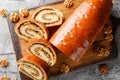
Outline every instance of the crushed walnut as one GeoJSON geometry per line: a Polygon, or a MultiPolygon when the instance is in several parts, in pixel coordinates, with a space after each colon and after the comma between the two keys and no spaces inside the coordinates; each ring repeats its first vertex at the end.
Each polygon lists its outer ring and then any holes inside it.
{"type": "Polygon", "coordinates": [[[67,8],[69,8],[73,6],[73,1],[71,0],[65,0],[64,2],[64,6],[67,8]]]}
{"type": "Polygon", "coordinates": [[[14,22],[15,23],[19,21],[20,19],[20,17],[18,13],[16,13],[12,12],[9,17],[10,21],[14,22]]]}
{"type": "Polygon", "coordinates": [[[24,18],[29,16],[29,13],[27,8],[22,8],[19,10],[20,16],[24,18]]]}
{"type": "Polygon", "coordinates": [[[113,39],[112,30],[112,23],[109,21],[108,21],[103,29],[104,30],[105,40],[110,41],[114,40],[113,39]]]}
{"type": "Polygon", "coordinates": [[[109,56],[110,54],[110,50],[103,46],[99,46],[101,45],[97,46],[95,51],[96,51],[97,56],[109,56]]]}
{"type": "Polygon", "coordinates": [[[66,64],[62,64],[60,68],[60,71],[64,73],[68,73],[70,70],[69,66],[66,64]]]}
{"type": "Polygon", "coordinates": [[[7,10],[5,9],[1,9],[0,11],[0,15],[3,17],[6,17],[7,10]]]}
{"type": "Polygon", "coordinates": [[[113,39],[113,35],[111,34],[105,36],[105,40],[110,41],[114,40],[113,39]]]}
{"type": "Polygon", "coordinates": [[[0,59],[0,66],[3,67],[7,67],[8,65],[8,60],[4,58],[2,59],[0,59]]]}
{"type": "Polygon", "coordinates": [[[104,28],[104,34],[107,35],[112,33],[112,27],[108,27],[104,28]]]}
{"type": "Polygon", "coordinates": [[[0,77],[0,80],[9,80],[11,79],[6,76],[3,77],[0,77]]]}
{"type": "Polygon", "coordinates": [[[103,74],[104,74],[108,73],[109,69],[108,65],[106,64],[102,64],[100,65],[99,66],[99,71],[103,74]]]}

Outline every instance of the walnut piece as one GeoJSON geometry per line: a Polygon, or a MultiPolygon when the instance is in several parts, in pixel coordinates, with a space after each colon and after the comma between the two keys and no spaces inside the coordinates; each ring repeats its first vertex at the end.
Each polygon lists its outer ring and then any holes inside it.
{"type": "Polygon", "coordinates": [[[3,67],[7,67],[8,65],[8,60],[4,58],[2,59],[0,59],[0,66],[3,67]]]}
{"type": "Polygon", "coordinates": [[[105,40],[110,41],[114,40],[113,39],[113,35],[111,34],[105,36],[105,40]]]}
{"type": "Polygon", "coordinates": [[[3,77],[1,77],[0,80],[9,80],[11,79],[5,76],[3,77]]]}
{"type": "Polygon", "coordinates": [[[104,29],[104,34],[107,35],[111,34],[112,32],[112,27],[107,27],[105,28],[104,29]]]}
{"type": "Polygon", "coordinates": [[[109,69],[108,65],[106,64],[101,64],[99,67],[99,71],[103,74],[104,74],[108,73],[109,69]]]}
{"type": "Polygon", "coordinates": [[[62,64],[60,70],[60,71],[64,73],[68,73],[70,70],[69,66],[66,64],[62,64]]]}
{"type": "Polygon", "coordinates": [[[99,45],[99,46],[96,47],[96,52],[97,56],[106,56],[106,57],[110,55],[110,50],[104,47],[99,45]]]}
{"type": "Polygon", "coordinates": [[[0,15],[3,17],[6,17],[7,10],[5,9],[1,9],[0,11],[0,15]]]}
{"type": "Polygon", "coordinates": [[[27,8],[21,8],[19,11],[21,17],[25,18],[29,16],[29,13],[27,8]]]}
{"type": "Polygon", "coordinates": [[[12,12],[9,17],[10,21],[14,22],[15,23],[19,21],[20,19],[20,17],[18,13],[16,13],[12,12]]]}
{"type": "Polygon", "coordinates": [[[67,8],[69,8],[73,6],[73,1],[71,0],[65,0],[64,2],[64,6],[67,8]]]}

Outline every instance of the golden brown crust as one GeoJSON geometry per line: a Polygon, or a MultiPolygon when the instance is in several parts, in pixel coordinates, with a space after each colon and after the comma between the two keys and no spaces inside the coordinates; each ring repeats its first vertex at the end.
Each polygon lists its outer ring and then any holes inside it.
{"type": "MultiPolygon", "coordinates": [[[[45,55],[48,59],[47,61],[45,60],[49,65],[53,66],[56,63],[57,57],[52,45],[51,44],[50,42],[43,38],[38,39],[38,38],[31,39],[27,45],[27,47],[26,46],[28,52],[39,57],[39,58],[41,58],[41,55],[40,54],[42,54],[42,53],[40,53],[39,51],[44,51],[46,55],[45,55]],[[35,50],[33,52],[31,50],[35,50]],[[49,49],[50,51],[47,51],[49,49]],[[42,47],[40,45],[42,45],[42,47]],[[49,60],[50,57],[50,60],[49,60]],[[44,46],[44,47],[43,47],[44,46]],[[45,48],[46,48],[46,49],[45,48]],[[40,53],[40,54],[39,54],[40,53]]],[[[44,60],[45,58],[42,58],[44,60]]],[[[43,57],[43,56],[42,56],[43,57]]]]}
{"type": "Polygon", "coordinates": [[[48,29],[46,27],[44,27],[44,25],[42,23],[37,22],[35,20],[32,19],[25,19],[17,23],[16,24],[14,29],[18,36],[20,36],[22,38],[26,40],[29,41],[31,38],[40,38],[42,37],[46,39],[48,39],[48,35],[50,35],[48,34],[49,32],[48,32],[48,29]],[[22,28],[25,28],[23,27],[24,25],[28,25],[26,26],[27,27],[26,29],[21,29],[21,26],[22,26],[22,28]],[[29,31],[29,34],[27,34],[28,32],[25,32],[26,31],[28,30],[29,31]],[[41,34],[39,30],[41,30],[42,32],[41,34]],[[25,32],[25,33],[21,33],[21,31],[25,32]],[[29,24],[33,26],[28,26],[29,24]],[[30,33],[31,31],[33,31],[33,33],[30,33]],[[37,34],[37,36],[35,36],[37,34]],[[37,27],[35,28],[35,27],[37,27]],[[21,31],[20,30],[21,29],[21,31]],[[28,29],[26,30],[26,29],[28,29]],[[34,25],[34,26],[33,25],[34,25]],[[24,31],[23,30],[24,30],[24,31]],[[40,34],[39,34],[40,33],[40,34]],[[44,33],[44,34],[43,34],[44,33]],[[27,36],[26,36],[27,35],[27,36]]]}
{"type": "MultiPolygon", "coordinates": [[[[39,58],[35,56],[29,54],[27,55],[26,55],[18,61],[18,65],[19,71],[23,73],[29,77],[33,79],[34,79],[36,78],[32,78],[34,77],[29,75],[30,74],[28,70],[28,74],[23,70],[22,69],[23,66],[21,65],[25,65],[25,63],[31,64],[31,68],[33,66],[39,67],[37,68],[41,69],[37,72],[41,71],[42,74],[43,72],[42,76],[45,78],[41,79],[40,80],[47,80],[47,77],[46,70],[47,72],[46,68],[47,70],[49,66],[48,66],[46,62],[45,62],[39,58]]],[[[36,79],[37,80],[38,80],[40,79],[36,79]]],[[[33,74],[32,72],[31,74],[33,74]]],[[[39,73],[35,73],[37,74],[39,73]]],[[[36,70],[37,70],[37,69],[36,68],[36,70]]]]}
{"type": "Polygon", "coordinates": [[[112,1],[110,0],[85,0],[73,13],[66,21],[56,32],[52,37],[50,40],[51,43],[64,53],[69,56],[74,60],[78,59],[79,60],[84,54],[95,39],[97,35],[102,29],[107,20],[110,15],[112,8],[112,1]]]}
{"type": "Polygon", "coordinates": [[[61,12],[58,10],[50,6],[43,6],[39,8],[34,11],[32,15],[32,18],[38,21],[38,22],[45,23],[43,24],[47,27],[52,27],[61,25],[63,22],[64,17],[62,13],[63,12],[61,12]]]}

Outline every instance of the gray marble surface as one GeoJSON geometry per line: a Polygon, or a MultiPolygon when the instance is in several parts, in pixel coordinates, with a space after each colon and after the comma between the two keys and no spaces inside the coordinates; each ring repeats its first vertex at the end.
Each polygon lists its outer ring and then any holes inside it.
{"type": "MultiPolygon", "coordinates": [[[[120,80],[120,55],[118,55],[118,58],[110,61],[105,62],[109,65],[110,68],[109,73],[108,73],[104,75],[100,74],[98,68],[98,63],[97,65],[93,65],[78,69],[78,70],[71,72],[67,74],[56,76],[49,79],[50,80],[120,80]]],[[[0,58],[7,58],[9,63],[8,67],[4,68],[1,68],[0,66],[0,77],[4,75],[6,75],[12,79],[10,80],[13,80],[15,77],[17,80],[21,80],[19,74],[18,69],[17,71],[16,61],[13,48],[12,43],[10,36],[9,31],[7,20],[7,19],[0,16],[0,58]]],[[[8,12],[20,10],[18,9],[24,7],[31,8],[36,7],[36,6],[45,4],[51,2],[49,3],[56,1],[54,2],[59,1],[63,1],[61,0],[0,0],[0,9],[4,8],[8,10],[8,12]]],[[[112,15],[115,17],[120,18],[120,0],[113,0],[114,5],[112,15]]],[[[116,30],[115,35],[116,33],[115,38],[117,44],[118,44],[117,46],[118,50],[118,54],[120,54],[120,25],[119,25],[116,30]]]]}

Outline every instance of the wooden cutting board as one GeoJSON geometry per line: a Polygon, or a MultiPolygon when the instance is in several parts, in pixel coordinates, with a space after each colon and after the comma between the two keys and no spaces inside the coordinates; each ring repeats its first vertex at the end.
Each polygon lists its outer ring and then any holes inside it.
{"type": "MultiPolygon", "coordinates": [[[[114,38],[112,42],[108,41],[105,40],[104,30],[103,29],[97,37],[94,43],[93,44],[88,50],[79,62],[75,61],[73,61],[67,57],[57,49],[55,47],[56,54],[57,52],[58,59],[56,64],[52,67],[50,69],[48,73],[48,77],[53,76],[57,74],[64,74],[60,71],[61,69],[62,64],[67,64],[69,67],[70,71],[74,70],[83,66],[96,63],[99,62],[108,60],[113,59],[117,57],[117,52],[114,40],[114,38]],[[105,47],[109,47],[111,52],[109,56],[97,56],[97,54],[95,50],[96,50],[95,45],[98,44],[99,44],[105,47]]],[[[25,46],[28,42],[18,37],[16,33],[14,31],[14,26],[15,24],[9,21],[9,20],[8,18],[9,27],[12,39],[15,52],[17,60],[18,60],[24,56],[24,55],[28,53],[27,52],[25,46]]],[[[46,6],[51,6],[57,9],[63,13],[64,15],[64,22],[67,19],[74,10],[77,7],[81,4],[83,0],[73,0],[73,7],[69,8],[65,8],[65,5],[64,7],[63,2],[55,4],[48,5],[46,6]]],[[[52,28],[48,28],[50,33],[50,38],[54,33],[59,27],[60,26],[58,26],[52,28]]],[[[35,12],[33,11],[39,8],[39,7],[36,8],[28,10],[30,11],[30,16],[28,18],[30,19],[32,15],[35,12]]],[[[29,78],[21,73],[20,72],[21,78],[23,80],[30,80],[29,78]]],[[[108,25],[109,23],[110,22],[110,25],[112,25],[109,20],[108,25]]],[[[22,17],[20,21],[24,19],[22,17]]]]}

